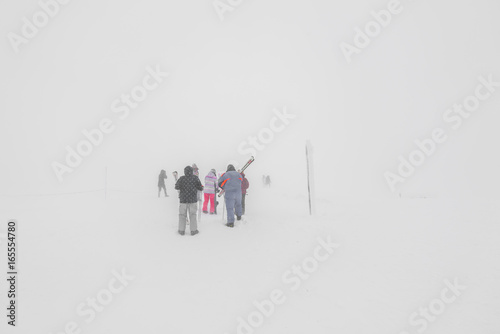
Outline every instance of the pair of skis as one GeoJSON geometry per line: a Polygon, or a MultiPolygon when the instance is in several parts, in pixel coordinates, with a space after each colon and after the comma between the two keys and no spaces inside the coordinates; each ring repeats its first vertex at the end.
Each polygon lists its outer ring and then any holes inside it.
{"type": "Polygon", "coordinates": [[[243,167],[241,168],[240,173],[243,173],[246,169],[246,168],[250,166],[250,164],[254,162],[255,159],[252,155],[251,157],[243,167]]]}

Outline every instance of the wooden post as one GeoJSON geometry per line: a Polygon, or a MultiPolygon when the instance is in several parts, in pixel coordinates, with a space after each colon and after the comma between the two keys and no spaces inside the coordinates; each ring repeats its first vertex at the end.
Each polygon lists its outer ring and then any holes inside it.
{"type": "Polygon", "coordinates": [[[316,215],[315,196],[315,188],[314,175],[313,152],[312,145],[309,140],[306,143],[306,149],[307,171],[307,183],[308,187],[309,207],[310,215],[316,215]]]}

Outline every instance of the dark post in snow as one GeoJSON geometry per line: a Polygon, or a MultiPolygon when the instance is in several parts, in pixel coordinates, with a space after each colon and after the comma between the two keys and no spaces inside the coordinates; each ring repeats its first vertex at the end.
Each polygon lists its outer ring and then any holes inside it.
{"type": "Polygon", "coordinates": [[[309,203],[309,207],[310,215],[315,215],[316,212],[315,207],[315,191],[314,174],[313,155],[313,151],[312,146],[309,140],[306,143],[306,150],[307,170],[307,174],[309,203]]]}

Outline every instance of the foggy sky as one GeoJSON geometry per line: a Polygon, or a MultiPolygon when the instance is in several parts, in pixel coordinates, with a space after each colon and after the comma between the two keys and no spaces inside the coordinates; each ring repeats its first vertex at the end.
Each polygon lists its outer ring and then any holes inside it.
{"type": "MultiPolygon", "coordinates": [[[[108,186],[123,189],[155,191],[158,171],[165,168],[168,174],[196,161],[203,175],[212,167],[222,171],[230,161],[244,163],[251,154],[239,154],[238,145],[270,125],[274,109],[286,109],[297,117],[264,148],[247,174],[252,182],[260,182],[261,174],[270,174],[275,184],[293,193],[302,194],[306,191],[304,142],[309,138],[315,148],[315,168],[318,193],[322,196],[366,196],[397,197],[397,192],[440,196],[498,196],[500,160],[497,156],[499,91],[483,103],[458,130],[452,131],[443,120],[444,111],[474,92],[479,76],[493,75],[500,82],[498,37],[500,28],[496,15],[500,5],[497,1],[401,1],[404,9],[348,64],[339,46],[343,42],[352,44],[355,30],[373,19],[369,12],[387,8],[387,1],[245,1],[221,21],[210,1],[74,1],[69,3],[16,54],[7,38],[1,43],[0,110],[1,194],[48,193],[102,188],[104,180],[104,168],[108,167],[108,186]],[[450,137],[395,193],[391,192],[383,176],[386,171],[396,171],[399,155],[407,156],[415,148],[414,141],[429,137],[435,127],[445,128],[450,137]],[[95,128],[103,118],[112,118],[116,127],[73,172],[65,174],[63,183],[58,181],[51,166],[53,161],[64,162],[67,145],[74,147],[83,139],[82,130],[95,128]],[[125,119],[120,120],[111,108],[112,102],[141,82],[148,67],[159,66],[170,75],[125,119]]],[[[22,18],[37,12],[37,1],[0,2],[1,28],[5,37],[10,32],[21,33],[22,18]]]]}

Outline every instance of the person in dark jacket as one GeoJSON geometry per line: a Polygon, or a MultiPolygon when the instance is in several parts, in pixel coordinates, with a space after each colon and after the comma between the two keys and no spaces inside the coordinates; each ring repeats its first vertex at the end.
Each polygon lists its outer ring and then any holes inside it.
{"type": "Polygon", "coordinates": [[[242,179],[242,183],[241,187],[242,193],[242,202],[241,200],[242,206],[242,215],[246,214],[245,213],[245,199],[247,192],[248,187],[249,189],[249,182],[244,173],[241,173],[242,179]]]}
{"type": "Polygon", "coordinates": [[[226,226],[230,227],[234,227],[235,214],[236,212],[237,219],[241,221],[242,209],[241,203],[242,195],[242,178],[241,174],[236,171],[233,165],[229,164],[227,168],[227,172],[222,175],[219,180],[218,186],[224,190],[224,193],[227,211],[227,218],[228,220],[226,226]]]}
{"type": "Polygon", "coordinates": [[[167,194],[165,183],[165,179],[167,179],[166,171],[165,170],[161,170],[161,171],[158,178],[158,197],[160,197],[161,189],[163,189],[165,194],[165,197],[169,197],[167,194]]]}
{"type": "Polygon", "coordinates": [[[180,207],[179,208],[179,234],[184,235],[185,233],[187,213],[189,215],[191,235],[199,233],[197,226],[197,203],[198,199],[197,192],[204,190],[201,182],[197,176],[193,175],[193,168],[190,166],[186,166],[184,170],[184,175],[179,178],[175,185],[175,189],[179,190],[180,207]]]}

